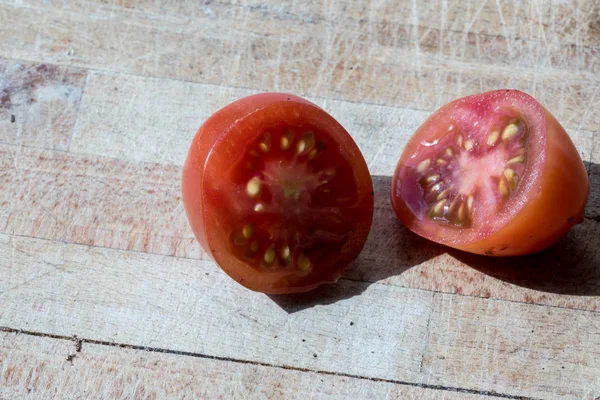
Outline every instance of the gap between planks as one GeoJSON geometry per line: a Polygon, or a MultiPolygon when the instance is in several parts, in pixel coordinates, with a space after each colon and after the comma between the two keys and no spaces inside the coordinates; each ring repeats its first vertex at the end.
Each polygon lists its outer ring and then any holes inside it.
{"type": "Polygon", "coordinates": [[[327,375],[394,384],[419,388],[478,395],[515,400],[542,400],[537,398],[522,396],[512,395],[491,391],[485,391],[440,385],[422,384],[414,382],[377,378],[352,374],[341,373],[322,370],[315,370],[285,365],[279,365],[255,361],[207,355],[206,354],[161,348],[137,345],[85,338],[81,337],[77,335],[69,336],[32,331],[8,327],[0,326],[0,332],[25,335],[59,340],[72,341],[76,338],[81,345],[81,349],[77,351],[83,351],[83,345],[87,343],[104,346],[121,348],[131,350],[176,355],[190,357],[245,364],[303,372],[310,372],[320,374],[327,375]]]}

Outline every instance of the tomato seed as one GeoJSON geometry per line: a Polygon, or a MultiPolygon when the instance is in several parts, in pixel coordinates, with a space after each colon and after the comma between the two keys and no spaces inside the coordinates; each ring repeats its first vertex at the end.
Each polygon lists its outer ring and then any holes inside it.
{"type": "Polygon", "coordinates": [[[423,173],[431,164],[431,160],[429,159],[428,159],[421,161],[417,166],[417,170],[419,173],[423,173]]]}
{"type": "Polygon", "coordinates": [[[436,182],[438,179],[439,181],[440,175],[438,174],[433,174],[435,175],[430,175],[425,178],[425,182],[428,184],[436,182]]]}
{"type": "Polygon", "coordinates": [[[260,142],[259,144],[259,148],[264,152],[269,152],[270,148],[270,144],[267,142],[260,142]]]}
{"type": "Polygon", "coordinates": [[[292,137],[292,133],[290,129],[288,127],[284,132],[281,138],[280,143],[282,149],[285,150],[289,149],[291,142],[292,137]]]}
{"type": "Polygon", "coordinates": [[[504,128],[502,135],[502,140],[507,140],[514,136],[518,131],[518,127],[516,123],[512,123],[510,124],[504,128]]]}
{"type": "Polygon", "coordinates": [[[461,200],[457,215],[459,224],[465,227],[469,227],[472,222],[472,210],[473,200],[474,200],[472,195],[470,195],[465,202],[462,195],[460,199],[461,200]]]}
{"type": "Polygon", "coordinates": [[[256,196],[260,193],[261,185],[260,179],[258,177],[254,177],[248,181],[247,186],[247,192],[251,197],[255,197],[256,196]]]}
{"type": "Polygon", "coordinates": [[[297,154],[303,154],[310,151],[313,148],[314,144],[314,134],[311,132],[307,132],[303,134],[302,139],[298,142],[297,147],[297,154]]]}
{"type": "Polygon", "coordinates": [[[273,245],[266,250],[266,251],[264,255],[264,261],[270,264],[271,263],[274,261],[275,257],[275,250],[273,249],[273,245]]]}
{"type": "Polygon", "coordinates": [[[503,196],[507,196],[509,192],[508,189],[508,187],[505,180],[502,178],[500,178],[498,186],[499,191],[500,191],[503,196]]]}
{"type": "Polygon", "coordinates": [[[515,175],[515,171],[511,168],[506,168],[503,172],[504,175],[509,183],[515,182],[514,181],[515,175]]]}
{"type": "Polygon", "coordinates": [[[432,194],[436,193],[442,188],[443,184],[443,182],[440,182],[436,184],[429,189],[430,194],[432,194]]]}
{"type": "Polygon", "coordinates": [[[495,130],[488,136],[487,143],[489,146],[493,146],[497,141],[499,137],[499,131],[495,130]]]}
{"type": "Polygon", "coordinates": [[[281,250],[281,256],[283,259],[287,259],[290,255],[290,250],[288,246],[284,246],[281,250]]]}
{"type": "Polygon", "coordinates": [[[509,160],[508,159],[507,165],[515,164],[517,163],[521,163],[524,161],[524,157],[521,155],[517,155],[519,156],[514,157],[509,160]]]}
{"type": "Polygon", "coordinates": [[[253,236],[254,230],[252,226],[250,225],[245,225],[242,230],[242,232],[243,236],[247,239],[249,239],[253,236]]]}
{"type": "Polygon", "coordinates": [[[305,151],[306,143],[302,140],[298,142],[297,149],[297,153],[300,154],[305,151]]]}
{"type": "Polygon", "coordinates": [[[445,205],[447,201],[447,199],[443,199],[434,204],[434,205],[431,210],[431,213],[432,217],[437,217],[442,216],[442,213],[445,205]]]}
{"type": "Polygon", "coordinates": [[[456,138],[456,142],[458,146],[458,147],[462,147],[463,143],[463,139],[462,135],[458,134],[456,138]]]}
{"type": "Polygon", "coordinates": [[[462,201],[462,197],[460,196],[456,196],[451,203],[448,209],[448,214],[452,215],[457,214],[459,207],[463,204],[462,201]]]}
{"type": "Polygon", "coordinates": [[[311,261],[302,253],[300,253],[298,257],[298,268],[301,270],[307,270],[309,269],[311,265],[311,261]]]}
{"type": "Polygon", "coordinates": [[[441,200],[443,198],[447,198],[449,194],[450,190],[451,189],[446,189],[440,193],[437,197],[436,200],[441,200]]]}

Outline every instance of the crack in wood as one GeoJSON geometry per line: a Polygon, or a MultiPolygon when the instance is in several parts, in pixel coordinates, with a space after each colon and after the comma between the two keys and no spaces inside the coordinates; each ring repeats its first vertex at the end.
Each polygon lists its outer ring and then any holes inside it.
{"type": "MultiPolygon", "coordinates": [[[[515,400],[542,400],[537,398],[507,394],[494,391],[478,390],[465,388],[428,384],[390,379],[379,378],[322,370],[303,368],[286,365],[280,365],[256,361],[238,359],[227,357],[215,356],[199,353],[137,345],[84,338],[78,338],[77,335],[69,336],[32,331],[0,326],[0,332],[29,335],[30,336],[72,341],[76,338],[80,341],[96,345],[113,347],[137,351],[143,351],[199,358],[243,364],[247,364],[309,373],[313,373],[364,380],[408,386],[420,388],[493,397],[515,400]]],[[[67,360],[70,361],[75,358],[75,354],[67,355],[67,360]]]]}

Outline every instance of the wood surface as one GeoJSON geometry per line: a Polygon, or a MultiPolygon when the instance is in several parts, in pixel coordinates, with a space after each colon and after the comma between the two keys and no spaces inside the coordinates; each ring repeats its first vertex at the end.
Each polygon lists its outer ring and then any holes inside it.
{"type": "Polygon", "coordinates": [[[207,1],[110,0],[64,1],[0,0],[0,398],[173,398],[497,399],[596,399],[600,397],[600,5],[597,0],[455,1],[207,1]],[[201,251],[187,223],[181,202],[180,171],[190,142],[201,123],[218,108],[238,98],[261,91],[286,91],[305,96],[330,112],[351,133],[364,155],[374,179],[376,205],[373,228],[363,253],[339,282],[300,296],[268,296],[247,291],[225,276],[201,251]],[[409,232],[396,219],[389,203],[390,176],[407,139],[432,111],[451,99],[478,92],[507,87],[525,90],[537,98],[561,121],[576,145],[590,174],[591,190],[584,223],[575,227],[558,245],[538,255],[510,259],[493,259],[461,253],[430,243],[409,232]]]}

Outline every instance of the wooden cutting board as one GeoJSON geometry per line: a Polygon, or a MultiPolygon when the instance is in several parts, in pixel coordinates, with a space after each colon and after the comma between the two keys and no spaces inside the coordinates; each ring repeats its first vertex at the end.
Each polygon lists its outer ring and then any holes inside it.
{"type": "Polygon", "coordinates": [[[247,398],[544,399],[597,399],[600,395],[600,8],[598,1],[347,1],[169,1],[141,0],[20,1],[0,0],[0,381],[0,398],[247,398]],[[305,295],[271,297],[246,290],[229,279],[201,252],[185,219],[180,192],[181,166],[194,132],[211,113],[233,100],[260,91],[285,91],[304,96],[326,109],[346,127],[361,148],[374,178],[376,207],[372,232],[361,256],[338,283],[305,295]],[[555,247],[534,257],[492,260],[454,252],[413,235],[397,221],[389,203],[390,176],[407,139],[434,109],[457,97],[497,88],[517,88],[532,94],[562,122],[582,155],[590,174],[591,192],[585,220],[555,247]]]}

